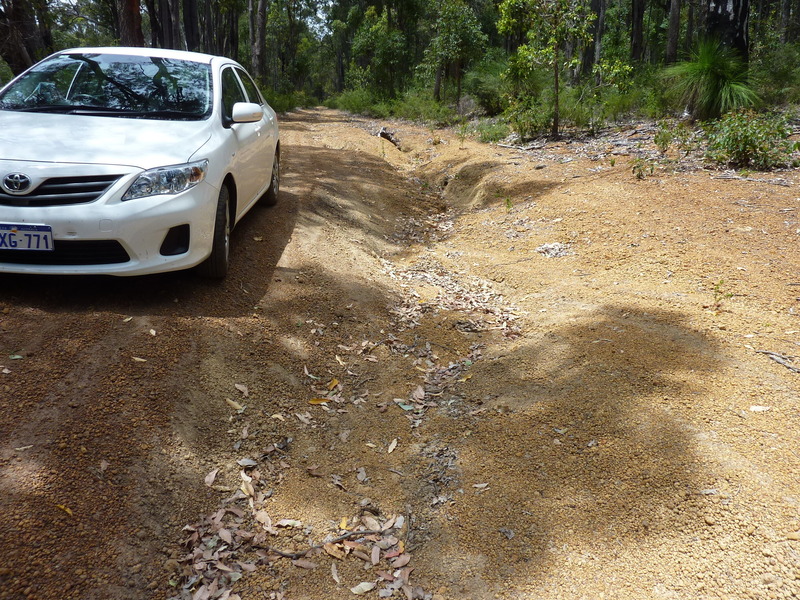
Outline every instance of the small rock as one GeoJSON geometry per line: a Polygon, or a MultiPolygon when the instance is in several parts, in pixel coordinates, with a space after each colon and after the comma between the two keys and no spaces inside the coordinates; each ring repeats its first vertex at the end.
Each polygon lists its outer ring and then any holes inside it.
{"type": "Polygon", "coordinates": [[[706,524],[710,526],[716,525],[716,519],[711,515],[706,515],[704,518],[706,524]]]}

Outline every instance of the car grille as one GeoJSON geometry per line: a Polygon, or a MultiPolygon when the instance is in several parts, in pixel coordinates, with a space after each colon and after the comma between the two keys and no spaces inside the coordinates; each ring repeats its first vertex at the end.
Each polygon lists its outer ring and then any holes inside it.
{"type": "Polygon", "coordinates": [[[60,266],[118,264],[128,262],[130,258],[127,252],[117,240],[82,240],[78,241],[60,240],[54,240],[54,250],[48,251],[0,250],[0,263],[36,265],[55,265],[60,266]]]}
{"type": "Polygon", "coordinates": [[[93,176],[59,177],[46,180],[30,194],[20,196],[16,195],[10,195],[0,188],[0,205],[37,207],[70,205],[88,203],[96,200],[122,176],[120,175],[99,175],[93,176]]]}

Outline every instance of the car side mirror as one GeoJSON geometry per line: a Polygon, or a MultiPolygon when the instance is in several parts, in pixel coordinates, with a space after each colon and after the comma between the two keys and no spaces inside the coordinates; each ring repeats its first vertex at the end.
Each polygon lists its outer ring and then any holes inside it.
{"type": "Polygon", "coordinates": [[[264,114],[263,108],[259,104],[246,102],[238,102],[233,105],[232,112],[232,123],[250,123],[259,121],[263,118],[264,114]]]}

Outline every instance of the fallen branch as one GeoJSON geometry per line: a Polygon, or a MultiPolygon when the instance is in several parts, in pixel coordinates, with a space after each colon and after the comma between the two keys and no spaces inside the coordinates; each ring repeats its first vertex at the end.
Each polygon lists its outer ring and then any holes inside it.
{"type": "Polygon", "coordinates": [[[750,177],[745,177],[730,173],[725,173],[718,176],[712,176],[711,179],[739,180],[751,182],[767,183],[773,185],[778,185],[786,187],[791,187],[792,184],[784,179],[780,178],[766,179],[762,179],[750,177]]]}
{"type": "Polygon", "coordinates": [[[321,549],[328,543],[335,543],[355,537],[360,537],[368,535],[381,535],[383,532],[376,530],[361,530],[357,531],[352,531],[327,541],[321,544],[314,545],[303,551],[293,553],[287,552],[268,546],[255,546],[262,548],[270,553],[278,554],[281,557],[296,560],[305,557],[310,551],[321,549]]]}
{"type": "Polygon", "coordinates": [[[757,353],[765,354],[774,361],[782,365],[793,372],[800,373],[800,368],[796,367],[789,363],[793,361],[792,357],[785,356],[775,352],[760,350],[756,350],[757,353]]]}

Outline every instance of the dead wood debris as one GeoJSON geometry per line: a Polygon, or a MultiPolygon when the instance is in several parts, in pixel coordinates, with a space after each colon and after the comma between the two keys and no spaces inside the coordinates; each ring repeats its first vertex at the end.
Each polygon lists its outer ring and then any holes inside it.
{"type": "Polygon", "coordinates": [[[800,368],[797,367],[789,363],[793,362],[794,358],[777,353],[769,351],[761,350],[756,350],[757,353],[763,354],[767,356],[774,361],[782,365],[791,371],[796,373],[800,373],[800,368]]]}

